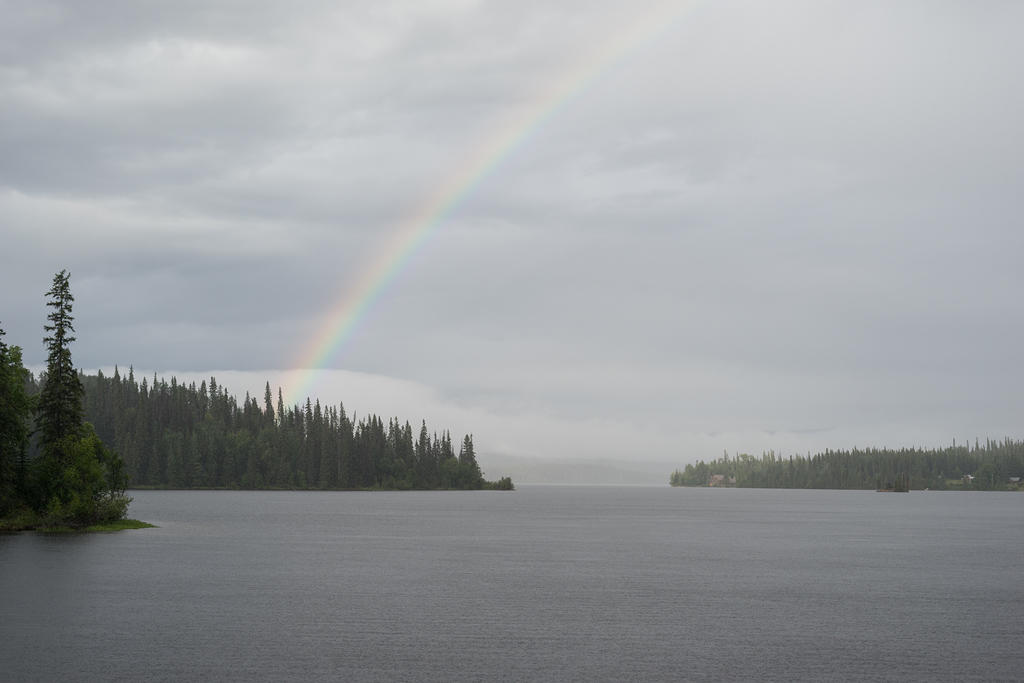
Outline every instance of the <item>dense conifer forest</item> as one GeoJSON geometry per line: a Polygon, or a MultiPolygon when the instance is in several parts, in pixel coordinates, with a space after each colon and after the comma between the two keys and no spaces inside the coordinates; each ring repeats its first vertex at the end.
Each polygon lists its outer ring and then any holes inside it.
{"type": "Polygon", "coordinates": [[[466,435],[455,449],[449,432],[431,433],[424,421],[415,432],[408,422],[371,415],[353,421],[343,405],[325,406],[307,399],[304,406],[285,406],[279,388],[274,397],[268,382],[262,401],[248,395],[240,402],[212,377],[198,386],[154,377],[137,380],[132,369],[123,375],[116,368],[113,376],[81,375],[85,393],[85,416],[102,440],[121,455],[132,487],[286,489],[451,489],[512,488],[510,478],[486,483],[477,462],[472,435],[466,435]]]}
{"type": "Polygon", "coordinates": [[[709,462],[699,461],[671,474],[671,486],[729,486],[763,488],[886,489],[908,485],[910,489],[1020,490],[1024,472],[1024,441],[1006,440],[977,442],[973,445],[955,445],[939,449],[857,449],[842,451],[829,450],[815,455],[782,457],[770,452],[758,458],[743,454],[731,458],[727,455],[709,462]]]}

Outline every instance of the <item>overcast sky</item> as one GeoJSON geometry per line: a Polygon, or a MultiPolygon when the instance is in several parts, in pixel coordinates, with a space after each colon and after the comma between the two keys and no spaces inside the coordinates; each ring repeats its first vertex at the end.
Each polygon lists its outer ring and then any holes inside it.
{"type": "Polygon", "coordinates": [[[322,400],[475,435],[482,463],[505,456],[664,462],[669,468],[723,452],[801,451],[860,446],[935,446],[977,437],[1024,437],[1024,211],[1024,2],[565,2],[442,0],[350,2],[0,2],[0,324],[32,365],[43,364],[44,295],[56,270],[71,270],[78,340],[72,348],[76,365],[88,369],[118,365],[194,378],[215,374],[239,394],[286,381],[330,309],[415,208],[499,132],[511,113],[534,107],[569,75],[600,64],[595,78],[548,113],[443,220],[384,291],[312,389],[322,400]],[[601,62],[626,34],[641,36],[610,61],[601,62]]]}

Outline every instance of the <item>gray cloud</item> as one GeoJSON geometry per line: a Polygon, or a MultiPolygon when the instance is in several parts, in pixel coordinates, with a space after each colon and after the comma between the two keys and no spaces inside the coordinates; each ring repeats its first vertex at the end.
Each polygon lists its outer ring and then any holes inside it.
{"type": "Polygon", "coordinates": [[[628,435],[645,433],[643,460],[681,460],[735,450],[925,443],[1014,432],[1022,336],[1020,202],[1023,95],[1018,85],[1020,7],[1014,3],[692,3],[658,15],[655,6],[449,1],[434,3],[105,3],[100,7],[58,2],[4,5],[0,49],[0,322],[32,363],[42,362],[43,294],[54,271],[70,268],[79,316],[75,360],[86,368],[124,364],[202,372],[217,368],[258,373],[295,364],[333,306],[415,209],[515,116],[589,55],[598,55],[647,12],[666,21],[654,39],[642,42],[554,110],[463,199],[384,290],[332,367],[412,382],[449,414],[486,422],[496,453],[529,454],[630,458],[628,435]],[[524,440],[510,432],[532,430],[540,437],[524,440]]]}

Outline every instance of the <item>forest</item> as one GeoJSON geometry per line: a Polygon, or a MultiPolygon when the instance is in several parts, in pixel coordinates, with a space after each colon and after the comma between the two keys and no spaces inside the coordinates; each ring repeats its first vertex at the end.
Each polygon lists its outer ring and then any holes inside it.
{"type": "Polygon", "coordinates": [[[123,376],[117,368],[109,378],[101,372],[81,377],[85,390],[85,415],[102,440],[122,456],[131,487],[186,488],[303,489],[512,489],[512,481],[506,477],[494,482],[485,481],[478,464],[472,435],[465,435],[456,449],[449,432],[430,432],[424,420],[415,432],[408,421],[369,415],[355,420],[349,417],[343,404],[326,407],[307,398],[304,406],[284,404],[280,387],[275,398],[267,382],[262,402],[248,395],[240,402],[215,379],[185,386],[172,377],[169,382],[155,376],[137,381],[132,368],[123,376]]]}
{"type": "Polygon", "coordinates": [[[829,450],[813,455],[783,457],[769,451],[758,458],[745,454],[729,457],[728,453],[710,462],[698,461],[670,474],[671,486],[728,486],[762,488],[887,489],[896,487],[939,490],[1021,490],[1021,481],[1024,477],[1024,442],[1008,439],[1000,441],[990,440],[935,449],[876,449],[829,450]]]}

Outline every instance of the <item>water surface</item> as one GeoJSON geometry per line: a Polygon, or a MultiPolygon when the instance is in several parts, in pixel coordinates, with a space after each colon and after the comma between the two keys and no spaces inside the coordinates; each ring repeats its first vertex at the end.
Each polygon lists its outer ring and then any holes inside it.
{"type": "Polygon", "coordinates": [[[886,494],[866,492],[536,486],[509,492],[135,492],[130,514],[161,528],[76,536],[0,535],[0,678],[7,680],[744,680],[1020,680],[1024,674],[1024,494],[925,492],[886,494]]]}

